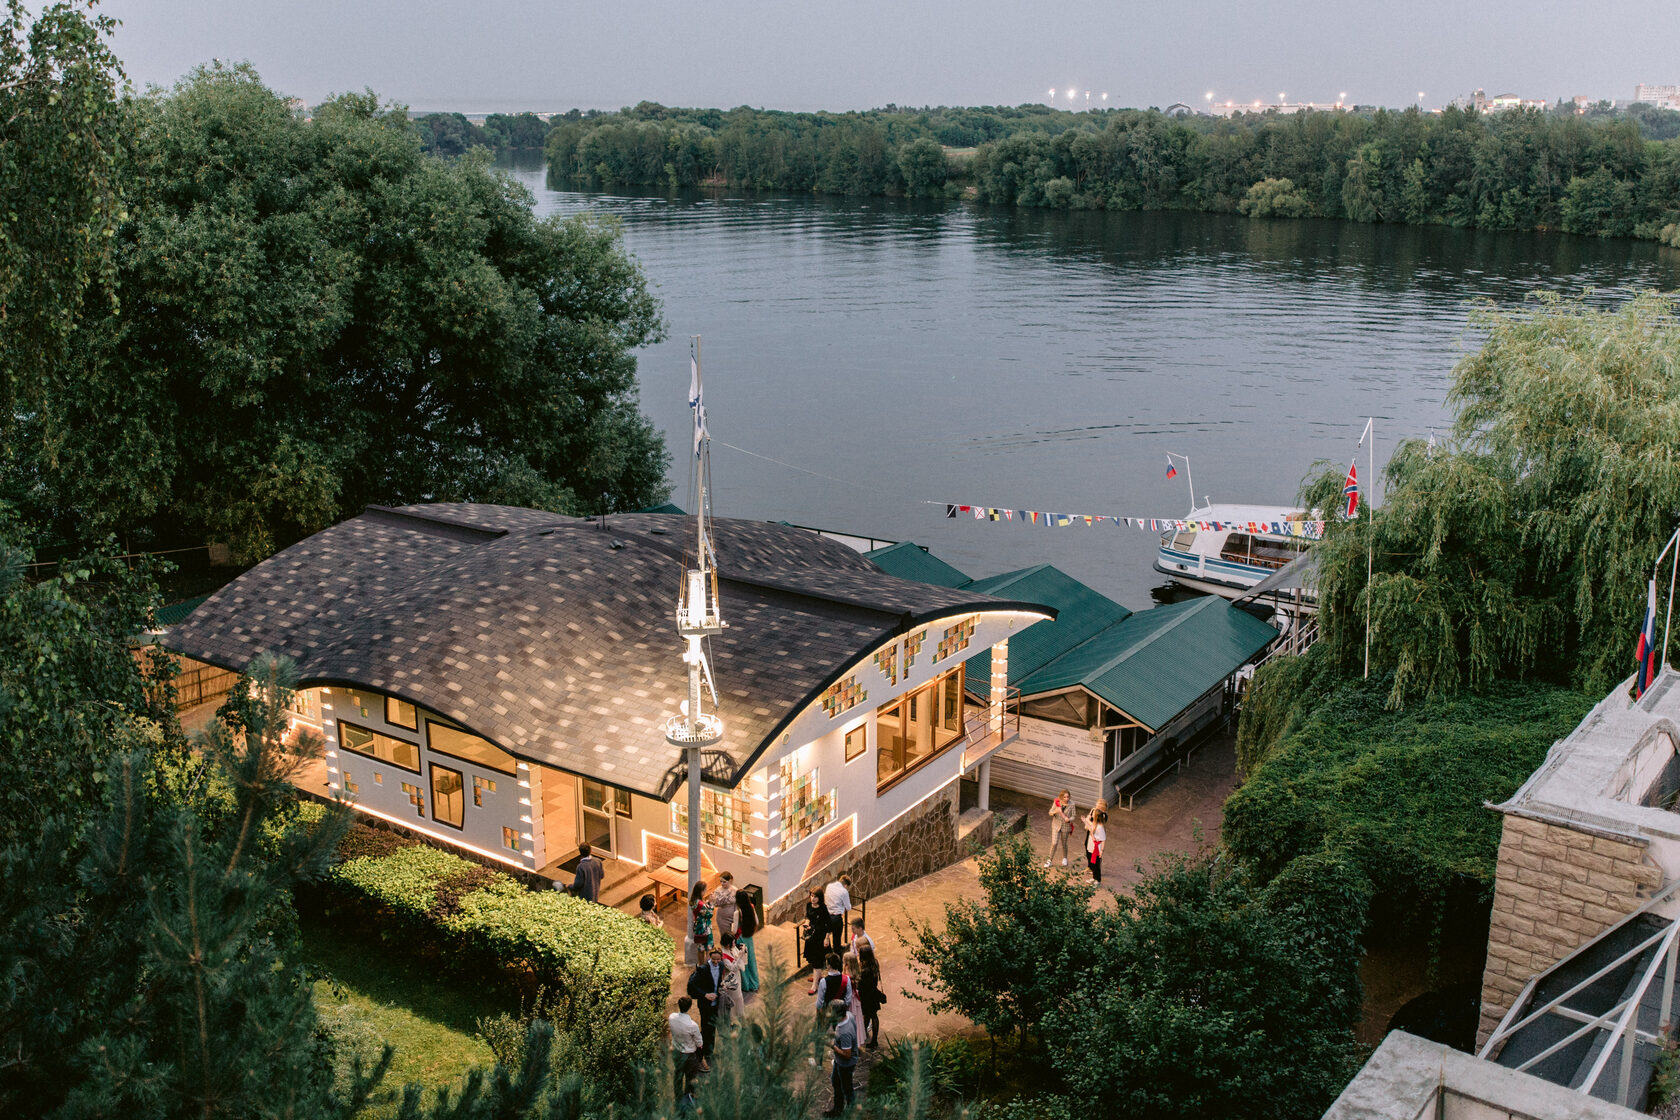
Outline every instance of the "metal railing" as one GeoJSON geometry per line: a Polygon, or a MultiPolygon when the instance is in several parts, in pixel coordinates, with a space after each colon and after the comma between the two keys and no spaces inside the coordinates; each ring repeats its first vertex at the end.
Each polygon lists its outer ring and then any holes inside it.
{"type": "Polygon", "coordinates": [[[1530,979],[1497,1028],[1478,1052],[1478,1057],[1490,1060],[1496,1048],[1524,1028],[1550,1014],[1582,1024],[1569,1034],[1513,1068],[1521,1073],[1593,1032],[1609,1030],[1595,1063],[1579,1086],[1568,1086],[1590,1096],[1619,1045],[1621,1054],[1616,1102],[1628,1108],[1635,1048],[1640,1042],[1661,1047],[1670,1028],[1677,960],[1680,950],[1680,923],[1672,920],[1589,976],[1530,1012],[1523,1012],[1542,981],[1593,948],[1617,930],[1642,917],[1680,891],[1680,879],[1662,889],[1638,909],[1530,979]],[[1636,984],[1621,1001],[1595,1017],[1563,1003],[1630,961],[1636,960],[1655,945],[1656,949],[1636,984]],[[1660,967],[1664,975],[1657,1033],[1638,1028],[1639,1011],[1660,967]]]}
{"type": "Polygon", "coordinates": [[[1020,734],[1020,689],[1010,686],[1003,689],[1003,701],[1001,713],[988,704],[981,715],[968,721],[960,745],[962,753],[961,768],[964,773],[983,758],[1020,734]]]}

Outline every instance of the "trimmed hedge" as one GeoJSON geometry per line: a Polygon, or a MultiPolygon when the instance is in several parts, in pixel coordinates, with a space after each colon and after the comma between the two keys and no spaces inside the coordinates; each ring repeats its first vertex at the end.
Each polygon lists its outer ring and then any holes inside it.
{"type": "Polygon", "coordinates": [[[350,829],[339,849],[347,858],[334,869],[325,885],[331,894],[398,935],[436,943],[451,954],[466,954],[528,988],[540,985],[581,1011],[593,1007],[604,1013],[641,1007],[662,1008],[669,991],[674,951],[669,936],[615,909],[556,892],[529,890],[510,876],[433,846],[358,824],[350,829]]]}

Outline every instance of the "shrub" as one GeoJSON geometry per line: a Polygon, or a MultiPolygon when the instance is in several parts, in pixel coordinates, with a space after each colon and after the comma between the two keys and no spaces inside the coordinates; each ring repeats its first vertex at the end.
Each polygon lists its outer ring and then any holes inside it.
{"type": "Polygon", "coordinates": [[[1269,217],[1290,218],[1309,217],[1314,209],[1306,193],[1288,178],[1267,178],[1253,184],[1238,205],[1239,211],[1247,216],[1259,218],[1269,217]]]}
{"type": "Polygon", "coordinates": [[[616,910],[559,893],[529,891],[510,877],[433,846],[415,843],[384,854],[347,859],[334,870],[330,884],[336,896],[376,911],[374,916],[398,927],[400,934],[432,939],[454,955],[473,957],[525,987],[543,986],[577,1013],[604,1024],[627,1021],[658,1026],[656,1011],[663,1007],[670,983],[672,948],[669,936],[616,910]]]}

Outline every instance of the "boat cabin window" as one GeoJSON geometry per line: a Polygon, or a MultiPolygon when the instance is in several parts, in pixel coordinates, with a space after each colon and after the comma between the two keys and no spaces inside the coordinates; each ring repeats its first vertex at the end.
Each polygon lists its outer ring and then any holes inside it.
{"type": "Polygon", "coordinates": [[[1230,533],[1221,550],[1221,557],[1229,561],[1273,569],[1279,568],[1297,557],[1304,547],[1301,542],[1269,539],[1244,533],[1230,533]]]}
{"type": "Polygon", "coordinates": [[[1168,547],[1180,551],[1189,551],[1197,535],[1197,531],[1192,528],[1179,531],[1172,535],[1168,543],[1168,547]]]}

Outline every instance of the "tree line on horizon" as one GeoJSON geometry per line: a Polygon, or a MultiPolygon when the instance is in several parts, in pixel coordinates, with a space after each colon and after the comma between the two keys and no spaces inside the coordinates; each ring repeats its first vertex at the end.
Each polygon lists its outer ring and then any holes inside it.
{"type": "Polygon", "coordinates": [[[968,197],[997,204],[1047,208],[1202,211],[1264,217],[1303,217],[1656,239],[1680,246],[1680,113],[1648,107],[1508,111],[1492,115],[1452,107],[1437,115],[1408,110],[1242,114],[1229,118],[1173,117],[1154,110],[1064,111],[1037,105],[1008,108],[888,109],[846,113],[799,113],[750,109],[676,109],[645,102],[617,113],[573,114],[552,119],[544,146],[552,182],[676,189],[701,186],[861,195],[968,197]]]}

